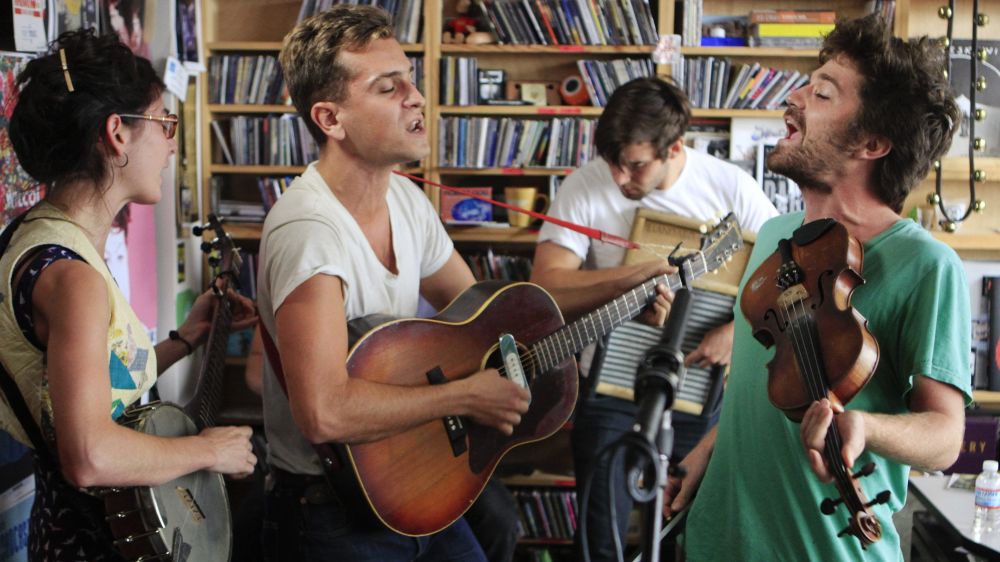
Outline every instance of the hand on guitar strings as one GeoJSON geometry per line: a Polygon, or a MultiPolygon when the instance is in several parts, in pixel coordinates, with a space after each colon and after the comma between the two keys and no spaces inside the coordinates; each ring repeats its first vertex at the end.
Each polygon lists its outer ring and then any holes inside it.
{"type": "Polygon", "coordinates": [[[458,413],[470,418],[477,423],[495,428],[506,435],[511,435],[516,425],[520,423],[522,415],[529,410],[530,392],[501,376],[496,369],[488,369],[473,374],[457,382],[465,386],[470,395],[469,406],[466,411],[458,413]]]}
{"type": "MultiPolygon", "coordinates": [[[[196,347],[203,345],[210,331],[214,308],[217,298],[210,288],[197,297],[183,324],[178,327],[178,332],[189,342],[196,347]]],[[[232,323],[229,331],[236,332],[254,326],[258,319],[253,301],[229,288],[226,293],[226,297],[232,309],[232,323]]]]}
{"type": "Polygon", "coordinates": [[[248,426],[213,426],[202,430],[199,436],[208,440],[210,446],[216,457],[216,462],[207,469],[209,470],[230,476],[235,479],[245,478],[253,473],[257,458],[253,452],[251,443],[252,429],[248,426]]]}
{"type": "Polygon", "coordinates": [[[857,410],[846,410],[839,404],[832,403],[826,399],[812,403],[803,417],[800,427],[801,440],[806,450],[812,470],[823,482],[831,483],[834,479],[823,458],[824,445],[828,429],[831,423],[836,422],[842,440],[841,455],[846,468],[852,468],[856,459],[863,451],[866,445],[865,432],[865,421],[863,413],[857,410]]]}
{"type": "Polygon", "coordinates": [[[647,325],[657,327],[663,327],[670,310],[674,295],[667,285],[661,283],[656,285],[657,297],[640,315],[637,320],[647,325]]]}

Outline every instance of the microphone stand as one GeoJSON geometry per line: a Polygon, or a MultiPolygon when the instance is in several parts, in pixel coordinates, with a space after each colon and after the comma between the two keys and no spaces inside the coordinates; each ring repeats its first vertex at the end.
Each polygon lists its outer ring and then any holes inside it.
{"type": "Polygon", "coordinates": [[[685,372],[684,357],[681,347],[690,315],[692,295],[686,284],[676,292],[669,316],[660,343],[649,349],[639,367],[634,388],[635,400],[639,406],[633,430],[623,440],[637,453],[628,464],[627,473],[628,491],[635,502],[645,504],[642,534],[643,562],[659,562],[660,529],[662,525],[662,508],[669,464],[669,456],[673,446],[672,409],[678,384],[685,372]]]}

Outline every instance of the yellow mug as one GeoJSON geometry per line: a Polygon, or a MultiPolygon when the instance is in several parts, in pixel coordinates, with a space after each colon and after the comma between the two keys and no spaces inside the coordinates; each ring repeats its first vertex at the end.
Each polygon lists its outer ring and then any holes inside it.
{"type": "MultiPolygon", "coordinates": [[[[507,204],[526,209],[535,210],[539,201],[542,201],[541,210],[536,212],[546,213],[549,205],[549,200],[547,195],[539,193],[536,187],[509,187],[505,189],[505,197],[507,204]]],[[[512,227],[526,227],[532,222],[533,218],[529,215],[519,212],[508,210],[508,221],[512,227]]]]}

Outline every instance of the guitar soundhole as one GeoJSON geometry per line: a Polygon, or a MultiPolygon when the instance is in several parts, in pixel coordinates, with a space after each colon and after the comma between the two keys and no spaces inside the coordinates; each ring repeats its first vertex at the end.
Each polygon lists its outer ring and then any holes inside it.
{"type": "MultiPolygon", "coordinates": [[[[530,355],[528,348],[518,341],[517,346],[520,357],[523,370],[529,386],[533,383],[537,372],[536,363],[536,359],[530,355]]],[[[502,376],[506,376],[506,369],[499,348],[499,344],[495,344],[490,349],[482,368],[494,368],[499,370],[502,376]]]]}

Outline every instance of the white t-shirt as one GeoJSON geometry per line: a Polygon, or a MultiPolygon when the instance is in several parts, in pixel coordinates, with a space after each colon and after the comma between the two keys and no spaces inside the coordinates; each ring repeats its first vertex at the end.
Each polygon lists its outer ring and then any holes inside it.
{"type": "MultiPolygon", "coordinates": [[[[549,209],[552,216],[625,238],[630,236],[636,210],[641,207],[703,221],[713,220],[721,214],[733,212],[743,231],[757,232],[764,222],[778,214],[775,208],[752,177],[736,166],[711,156],[685,147],[686,162],[676,182],[667,190],[655,190],[640,200],[632,200],[623,196],[614,181],[607,162],[599,157],[570,174],[562,184],[549,209]]],[[[622,265],[626,249],[595,240],[577,232],[546,222],[541,229],[538,242],[552,241],[570,250],[584,261],[583,269],[600,269],[622,265]]]]}
{"type": "MultiPolygon", "coordinates": [[[[346,319],[350,320],[374,314],[407,317],[417,316],[420,282],[440,269],[452,254],[453,244],[427,197],[409,180],[392,174],[387,197],[398,274],[390,273],[378,259],[356,221],[334,195],[313,164],[292,184],[268,214],[261,237],[258,279],[258,305],[261,321],[276,341],[275,312],[294,289],[315,275],[333,275],[343,282],[346,319]]],[[[264,420],[271,464],[293,473],[320,474],[322,470],[315,452],[294,423],[286,396],[266,361],[263,379],[264,420]]]]}
{"type": "MultiPolygon", "coordinates": [[[[778,215],[777,211],[753,177],[734,165],[711,156],[685,147],[686,161],[683,170],[673,185],[666,190],[654,190],[640,200],[631,200],[622,195],[605,160],[598,158],[571,173],[562,184],[550,208],[550,214],[555,217],[629,239],[637,208],[646,208],[706,222],[733,211],[742,230],[756,233],[767,220],[778,215]]],[[[603,269],[622,265],[626,250],[546,221],[539,232],[539,242],[552,241],[574,252],[583,262],[582,269],[603,269]]],[[[581,373],[588,373],[594,350],[591,346],[583,351],[579,365],[581,373]]]]}

